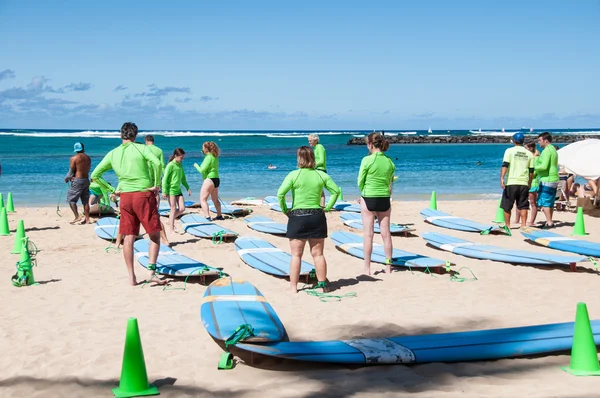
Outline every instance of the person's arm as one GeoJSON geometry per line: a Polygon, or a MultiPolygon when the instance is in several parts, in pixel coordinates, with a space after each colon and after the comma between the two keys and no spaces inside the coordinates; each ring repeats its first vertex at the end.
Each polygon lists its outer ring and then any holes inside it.
{"type": "Polygon", "coordinates": [[[187,189],[188,193],[190,192],[190,186],[189,186],[186,178],[185,171],[183,169],[183,165],[182,168],[182,177],[181,182],[183,186],[187,189]]]}
{"type": "Polygon", "coordinates": [[[327,212],[331,210],[331,209],[335,204],[339,196],[340,192],[340,190],[331,177],[323,173],[325,185],[325,188],[331,193],[330,198],[324,210],[327,212]]]}
{"type": "Polygon", "coordinates": [[[535,163],[534,170],[540,172],[544,171],[549,170],[550,164],[550,151],[542,151],[541,155],[538,158],[537,162],[535,163]]]}
{"type": "Polygon", "coordinates": [[[76,171],[76,164],[74,156],[70,158],[70,162],[69,171],[65,177],[64,181],[66,183],[72,180],[72,179],[75,175],[76,171]]]}
{"type": "Polygon", "coordinates": [[[504,154],[501,170],[500,183],[502,189],[506,188],[505,187],[505,176],[507,172],[508,168],[510,164],[510,157],[507,149],[504,154]]]}
{"type": "Polygon", "coordinates": [[[92,181],[97,183],[102,189],[109,190],[112,188],[102,177],[105,172],[112,169],[111,158],[112,151],[108,153],[92,172],[91,177],[92,181]]]}
{"type": "Polygon", "coordinates": [[[287,214],[288,210],[286,201],[285,197],[287,193],[292,189],[293,181],[292,175],[295,172],[290,172],[286,177],[279,188],[277,194],[278,201],[283,213],[287,214]]]}
{"type": "Polygon", "coordinates": [[[392,168],[390,174],[390,179],[389,186],[390,196],[392,195],[392,191],[394,179],[394,175],[396,168],[394,163],[390,159],[392,166],[392,168]]]}
{"type": "Polygon", "coordinates": [[[315,168],[318,169],[325,169],[325,151],[324,147],[320,144],[318,144],[315,148],[315,168]]]}
{"type": "Polygon", "coordinates": [[[163,195],[166,195],[169,191],[168,187],[170,182],[171,176],[173,172],[173,167],[169,167],[171,166],[170,162],[166,167],[164,175],[162,179],[162,191],[163,195]]]}
{"type": "Polygon", "coordinates": [[[194,166],[198,172],[202,175],[203,179],[205,179],[207,174],[207,172],[211,164],[211,160],[212,156],[207,155],[204,159],[200,166],[199,166],[195,163],[194,162],[194,166]]]}
{"type": "Polygon", "coordinates": [[[362,195],[362,192],[364,188],[366,180],[367,170],[366,164],[368,157],[364,157],[361,162],[361,164],[359,170],[357,181],[359,189],[362,195]]]}
{"type": "MultiPolygon", "coordinates": [[[[160,161],[158,157],[146,146],[140,145],[144,148],[141,152],[145,160],[151,163],[153,167],[150,167],[150,174],[151,172],[150,178],[152,183],[152,187],[160,187],[161,183],[161,179],[162,169],[164,166],[160,161]]],[[[139,145],[134,143],[133,145],[139,145]]]]}

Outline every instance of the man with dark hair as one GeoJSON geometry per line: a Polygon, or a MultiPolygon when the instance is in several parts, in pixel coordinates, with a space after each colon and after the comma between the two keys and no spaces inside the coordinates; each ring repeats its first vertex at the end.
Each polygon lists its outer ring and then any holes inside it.
{"type": "Polygon", "coordinates": [[[130,284],[136,286],[137,282],[133,266],[134,257],[133,252],[134,241],[139,234],[140,224],[143,226],[151,241],[148,250],[150,278],[154,276],[159,249],[161,224],[159,217],[156,196],[161,182],[160,175],[162,168],[160,161],[146,146],[135,142],[139,128],[133,123],[128,122],[122,125],[121,132],[122,144],[108,153],[92,173],[92,180],[105,189],[110,188],[102,176],[106,171],[113,169],[119,180],[117,193],[121,198],[120,203],[121,215],[119,227],[119,234],[125,236],[123,247],[124,258],[128,271],[130,284]],[[152,163],[153,167],[148,167],[148,163],[152,163]]]}
{"type": "Polygon", "coordinates": [[[553,228],[554,226],[552,219],[559,179],[558,168],[558,154],[556,149],[552,143],[552,135],[548,132],[544,132],[538,135],[538,143],[543,149],[540,155],[536,160],[535,165],[535,171],[540,179],[537,204],[544,214],[546,218],[546,223],[540,228],[553,228]]]}
{"type": "Polygon", "coordinates": [[[90,224],[89,188],[90,184],[89,177],[89,173],[91,166],[91,159],[88,155],[84,153],[84,144],[77,141],[74,145],[74,151],[75,155],[70,158],[70,168],[68,173],[64,179],[65,183],[71,182],[70,188],[67,194],[67,202],[74,214],[75,218],[70,224],[78,224],[76,223],[86,224],[90,224]],[[77,207],[78,200],[81,200],[84,208],[84,219],[81,223],[83,217],[79,215],[77,207]]]}
{"type": "Polygon", "coordinates": [[[529,201],[528,197],[533,177],[534,167],[534,163],[533,155],[522,146],[525,138],[523,133],[515,133],[512,139],[514,146],[506,150],[504,154],[501,170],[501,185],[503,192],[500,206],[504,211],[505,226],[510,230],[511,211],[516,200],[520,216],[522,227],[526,226],[527,215],[529,207],[529,201]]]}

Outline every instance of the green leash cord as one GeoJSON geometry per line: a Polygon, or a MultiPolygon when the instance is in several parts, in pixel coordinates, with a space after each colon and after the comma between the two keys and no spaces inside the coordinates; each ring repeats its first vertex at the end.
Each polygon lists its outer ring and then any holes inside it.
{"type": "MultiPolygon", "coordinates": [[[[105,248],[105,252],[109,254],[112,249],[113,243],[113,241],[117,242],[116,241],[118,235],[117,232],[118,228],[118,224],[116,223],[112,234],[112,238],[109,245],[105,248]]],[[[114,253],[117,254],[121,252],[121,248],[116,247],[114,250],[114,253]]],[[[120,215],[117,215],[116,218],[118,220],[120,219],[120,215]]]]}
{"type": "Polygon", "coordinates": [[[470,268],[466,267],[462,267],[453,273],[452,272],[451,267],[450,269],[451,263],[448,261],[446,261],[445,271],[450,274],[450,281],[453,282],[457,282],[476,281],[478,280],[470,268]],[[456,275],[460,275],[460,271],[464,269],[466,269],[471,273],[472,277],[470,278],[458,276],[456,275]]]}
{"type": "Polygon", "coordinates": [[[588,258],[592,263],[596,269],[597,273],[599,273],[600,275],[600,271],[596,260],[592,257],[588,257],[588,258]]]}
{"type": "Polygon", "coordinates": [[[228,370],[233,368],[234,364],[233,359],[233,355],[229,351],[229,347],[234,345],[243,340],[249,337],[254,336],[254,331],[253,327],[249,324],[241,324],[225,341],[225,351],[227,352],[222,353],[218,365],[218,370],[228,370]]]}
{"type": "Polygon", "coordinates": [[[318,297],[320,301],[325,302],[336,301],[340,301],[344,298],[353,298],[358,295],[354,292],[350,292],[343,295],[334,295],[322,292],[318,292],[317,289],[321,289],[324,290],[327,286],[327,282],[318,282],[314,288],[305,290],[308,295],[318,297]]]}
{"type": "Polygon", "coordinates": [[[225,232],[225,230],[221,230],[212,234],[212,243],[215,244],[221,244],[223,241],[223,235],[225,232]],[[218,238],[218,242],[217,240],[218,238]]]}
{"type": "Polygon", "coordinates": [[[68,181],[63,188],[61,190],[58,197],[56,213],[61,217],[63,216],[60,213],[60,201],[63,193],[67,186],[69,186],[69,185],[68,181]]]}

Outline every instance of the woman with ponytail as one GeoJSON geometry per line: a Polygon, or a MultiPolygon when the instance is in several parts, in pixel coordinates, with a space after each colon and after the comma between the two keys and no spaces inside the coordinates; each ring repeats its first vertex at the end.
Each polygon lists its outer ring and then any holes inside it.
{"type": "Polygon", "coordinates": [[[358,184],[361,194],[361,211],[364,235],[363,249],[364,253],[364,273],[370,276],[370,261],[372,250],[374,231],[374,221],[376,216],[379,223],[386,259],[386,272],[391,273],[392,254],[393,250],[390,228],[391,200],[392,183],[395,170],[395,166],[392,160],[384,154],[389,148],[389,142],[380,134],[375,132],[367,135],[366,142],[370,154],[362,159],[358,176],[358,184]]]}
{"type": "Polygon", "coordinates": [[[194,166],[199,173],[201,173],[204,180],[201,188],[200,197],[201,207],[207,219],[210,220],[210,215],[209,211],[208,198],[210,196],[217,212],[216,220],[222,220],[221,207],[218,194],[218,189],[220,185],[220,180],[218,172],[220,151],[216,143],[212,142],[205,142],[202,147],[202,152],[206,155],[201,165],[199,167],[195,162],[194,166]]]}
{"type": "Polygon", "coordinates": [[[184,201],[181,189],[181,184],[188,190],[188,196],[191,196],[191,191],[186,179],[182,164],[181,164],[185,156],[185,151],[181,148],[176,148],[173,153],[165,169],[164,176],[162,180],[162,190],[163,198],[167,198],[170,206],[169,223],[171,232],[175,233],[174,225],[175,219],[182,215],[185,209],[184,201]]]}

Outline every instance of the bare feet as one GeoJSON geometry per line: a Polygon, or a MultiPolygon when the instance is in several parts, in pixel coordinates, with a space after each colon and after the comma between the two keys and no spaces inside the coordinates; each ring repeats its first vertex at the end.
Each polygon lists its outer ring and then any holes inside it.
{"type": "Polygon", "coordinates": [[[83,216],[79,216],[74,219],[74,220],[69,223],[72,225],[73,225],[77,224],[81,222],[83,218],[83,216]]]}
{"type": "Polygon", "coordinates": [[[392,270],[392,268],[391,264],[387,264],[386,267],[386,272],[387,274],[391,274],[392,270]]]}
{"type": "Polygon", "coordinates": [[[363,272],[364,275],[368,275],[370,276],[371,274],[370,267],[366,267],[364,271],[363,272]]]}

